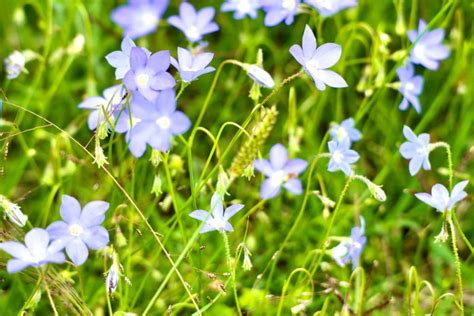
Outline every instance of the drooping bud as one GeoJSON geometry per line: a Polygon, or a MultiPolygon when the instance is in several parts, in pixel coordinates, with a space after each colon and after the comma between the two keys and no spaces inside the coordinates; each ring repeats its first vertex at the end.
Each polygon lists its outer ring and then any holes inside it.
{"type": "Polygon", "coordinates": [[[20,74],[21,72],[25,71],[25,65],[26,61],[25,57],[22,53],[18,51],[14,51],[14,52],[4,59],[5,69],[7,74],[7,78],[9,79],[13,79],[17,78],[20,74]]]}
{"type": "Polygon", "coordinates": [[[106,282],[106,287],[107,293],[111,296],[112,296],[114,292],[115,292],[118,286],[120,274],[118,259],[118,257],[115,251],[114,251],[112,257],[113,255],[113,262],[111,267],[107,273],[106,282]]]}
{"type": "Polygon", "coordinates": [[[227,190],[229,187],[231,182],[229,177],[223,168],[221,164],[219,167],[219,171],[218,180],[216,186],[216,191],[221,199],[222,200],[224,200],[225,195],[228,195],[227,190]]]}
{"type": "Polygon", "coordinates": [[[262,68],[256,65],[245,64],[245,68],[249,76],[250,77],[257,83],[261,86],[271,89],[273,88],[275,84],[273,79],[269,73],[262,68]]]}
{"type": "Polygon", "coordinates": [[[21,209],[20,208],[17,204],[11,202],[5,197],[1,195],[0,196],[0,207],[4,209],[5,214],[5,218],[6,218],[12,222],[20,227],[24,227],[28,219],[28,218],[29,217],[22,213],[21,209]]]}

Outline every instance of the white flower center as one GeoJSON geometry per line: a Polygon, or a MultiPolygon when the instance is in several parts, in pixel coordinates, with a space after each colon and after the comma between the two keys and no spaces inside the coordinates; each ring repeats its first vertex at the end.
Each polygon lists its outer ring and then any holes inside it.
{"type": "Polygon", "coordinates": [[[143,13],[143,14],[141,17],[141,22],[145,25],[151,27],[156,26],[159,22],[158,18],[152,13],[147,11],[143,13]]]}
{"type": "Polygon", "coordinates": [[[77,237],[81,235],[84,231],[83,227],[77,224],[71,224],[73,225],[69,226],[69,231],[71,235],[77,237]]]}
{"type": "Polygon", "coordinates": [[[334,8],[334,4],[332,0],[322,0],[318,2],[319,6],[326,9],[331,10],[334,8]]]}
{"type": "Polygon", "coordinates": [[[414,49],[414,51],[415,55],[420,56],[425,56],[426,52],[425,54],[425,46],[419,43],[417,43],[414,49]]]}
{"type": "Polygon", "coordinates": [[[316,73],[320,68],[318,61],[313,58],[313,59],[310,60],[306,62],[306,67],[309,71],[310,72],[316,75],[316,73]]]}
{"type": "Polygon", "coordinates": [[[336,137],[338,141],[341,141],[347,138],[348,138],[348,134],[346,129],[342,127],[338,127],[336,133],[336,137]]]}
{"type": "Polygon", "coordinates": [[[282,8],[283,8],[290,11],[294,10],[296,6],[296,1],[294,0],[283,0],[282,3],[282,8]]]}
{"type": "Polygon", "coordinates": [[[189,39],[194,41],[199,39],[201,34],[200,33],[199,29],[195,26],[191,26],[186,30],[186,34],[189,39]]]}
{"type": "Polygon", "coordinates": [[[208,220],[208,224],[212,226],[218,230],[222,230],[225,227],[226,223],[222,218],[213,218],[208,220]]]}
{"type": "Polygon", "coordinates": [[[272,184],[276,186],[280,186],[283,182],[285,182],[287,177],[287,173],[285,171],[281,170],[280,170],[276,172],[274,172],[271,176],[271,180],[272,184]]]}
{"type": "Polygon", "coordinates": [[[147,85],[149,81],[150,77],[148,74],[143,73],[136,75],[136,81],[137,85],[142,87],[147,85]]]}
{"type": "Polygon", "coordinates": [[[242,0],[240,1],[239,1],[237,9],[239,12],[246,13],[251,12],[251,6],[249,1],[247,0],[242,0]]]}
{"type": "Polygon", "coordinates": [[[132,128],[136,126],[136,125],[142,121],[142,119],[136,117],[132,117],[131,120],[131,126],[132,128]]]}
{"type": "Polygon", "coordinates": [[[405,89],[409,91],[413,91],[415,88],[414,84],[411,82],[409,82],[405,84],[405,89]]]}
{"type": "Polygon", "coordinates": [[[339,150],[337,150],[332,153],[332,157],[336,163],[341,163],[344,158],[344,157],[343,153],[339,150]]]}
{"type": "Polygon", "coordinates": [[[170,128],[171,124],[171,120],[167,116],[163,116],[163,117],[158,118],[155,122],[160,128],[166,130],[170,128]]]}

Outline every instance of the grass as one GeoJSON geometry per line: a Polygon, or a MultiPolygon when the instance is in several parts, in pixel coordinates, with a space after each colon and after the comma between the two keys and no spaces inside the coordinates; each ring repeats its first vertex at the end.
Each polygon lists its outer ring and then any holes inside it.
{"type": "MultiPolygon", "coordinates": [[[[162,155],[157,167],[150,161],[151,149],[139,160],[130,154],[123,136],[114,133],[100,143],[109,163],[100,169],[94,162],[95,135],[86,126],[87,114],[76,107],[86,97],[101,94],[102,90],[116,83],[113,70],[103,57],[120,46],[121,30],[110,21],[110,12],[119,5],[118,1],[45,0],[41,1],[0,0],[4,14],[0,22],[0,55],[3,59],[14,50],[29,51],[33,59],[26,64],[28,72],[13,80],[1,79],[2,116],[0,138],[3,157],[0,162],[0,194],[19,204],[30,221],[21,229],[6,220],[1,224],[0,241],[19,239],[32,227],[44,227],[58,218],[62,194],[74,195],[83,204],[95,199],[111,202],[105,223],[111,238],[110,248],[92,252],[87,262],[78,269],[70,263],[46,266],[42,269],[31,268],[9,276],[4,267],[9,255],[0,254],[0,309],[3,315],[14,315],[26,310],[36,314],[67,314],[122,315],[126,312],[151,315],[200,313],[212,315],[288,315],[291,309],[303,305],[308,314],[332,315],[338,312],[358,315],[409,314],[460,315],[460,284],[462,280],[464,314],[474,313],[474,291],[472,185],[467,186],[468,198],[458,205],[453,224],[460,265],[456,264],[453,242],[433,243],[443,223],[442,215],[413,197],[415,192],[429,192],[434,183],[451,184],[446,150],[438,148],[429,156],[434,169],[409,176],[407,161],[399,155],[403,125],[411,126],[416,133],[429,132],[432,142],[445,141],[451,150],[453,183],[471,179],[473,142],[472,4],[468,1],[359,1],[359,6],[323,20],[314,10],[305,10],[291,26],[264,27],[262,13],[257,20],[234,20],[231,14],[219,13],[216,19],[222,30],[206,37],[217,72],[204,76],[183,90],[177,105],[193,121],[193,130],[174,140],[171,152],[162,155]],[[279,142],[290,148],[290,156],[306,159],[311,166],[302,175],[304,194],[298,196],[285,193],[263,202],[258,195],[263,178],[258,172],[252,179],[236,176],[228,189],[227,204],[242,203],[246,207],[231,219],[235,231],[223,237],[216,232],[199,235],[199,223],[187,215],[195,209],[207,209],[221,171],[228,172],[240,149],[252,141],[253,127],[261,121],[262,109],[275,105],[278,115],[272,131],[255,149],[266,159],[272,145],[279,142]],[[444,28],[451,55],[436,72],[417,67],[424,80],[421,115],[397,110],[402,96],[391,85],[398,80],[395,71],[410,48],[405,30],[416,28],[419,18],[424,18],[431,28],[444,28]],[[299,44],[306,23],[315,31],[318,43],[333,42],[343,45],[343,57],[333,69],[344,76],[350,87],[320,92],[287,51],[292,44],[299,44]],[[330,124],[349,117],[355,117],[364,138],[353,146],[361,156],[354,171],[383,187],[388,199],[382,203],[374,199],[363,182],[350,180],[341,172],[327,173],[327,159],[317,155],[326,152],[330,124]],[[340,236],[348,236],[363,214],[368,242],[362,254],[360,268],[338,267],[328,253],[340,236]],[[243,70],[227,60],[255,63],[259,47],[263,50],[264,66],[278,83],[275,90],[262,89],[260,103],[248,98],[252,83],[243,70]],[[112,264],[111,249],[115,249],[123,273],[114,296],[107,296],[104,275],[112,264]],[[78,33],[85,35],[85,48],[77,55],[67,50],[78,33]],[[243,242],[251,252],[252,270],[242,269],[243,242]],[[337,203],[328,210],[314,194],[315,189],[337,203]]],[[[188,47],[183,35],[163,21],[158,31],[136,42],[154,52],[166,49],[176,56],[176,46],[188,47]]],[[[166,17],[177,12],[179,1],[172,1],[166,17]]],[[[205,3],[219,8],[221,1],[209,1],[205,3]]]]}

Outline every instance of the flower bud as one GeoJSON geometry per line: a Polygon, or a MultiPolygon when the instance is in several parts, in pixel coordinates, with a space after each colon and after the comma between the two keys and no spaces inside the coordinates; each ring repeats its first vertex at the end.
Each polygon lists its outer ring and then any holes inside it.
{"type": "Polygon", "coordinates": [[[5,69],[7,74],[7,78],[10,79],[14,79],[18,77],[22,71],[25,71],[25,65],[26,61],[25,57],[22,53],[18,51],[14,51],[14,52],[4,59],[5,69]]]}
{"type": "Polygon", "coordinates": [[[275,84],[273,79],[269,73],[267,72],[262,68],[256,65],[252,65],[246,64],[245,67],[247,71],[249,76],[256,82],[260,85],[267,88],[273,88],[275,84]]]}
{"type": "Polygon", "coordinates": [[[4,208],[5,213],[5,217],[13,223],[19,226],[20,227],[24,227],[28,218],[29,217],[24,214],[23,214],[20,208],[17,204],[11,202],[7,199],[4,196],[0,195],[0,207],[4,208]]]}

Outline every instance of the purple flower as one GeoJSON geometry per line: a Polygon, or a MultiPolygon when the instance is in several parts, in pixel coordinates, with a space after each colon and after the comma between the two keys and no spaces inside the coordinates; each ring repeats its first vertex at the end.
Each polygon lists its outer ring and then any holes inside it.
{"type": "Polygon", "coordinates": [[[313,79],[317,88],[322,91],[325,90],[326,85],[337,88],[342,88],[347,87],[347,84],[341,76],[327,68],[334,66],[340,58],[342,50],[340,45],[332,43],[326,43],[317,48],[317,43],[314,34],[307,24],[303,35],[302,46],[294,45],[290,48],[290,52],[295,59],[303,66],[305,70],[313,79]]]}
{"type": "Polygon", "coordinates": [[[295,19],[295,16],[298,12],[298,7],[302,0],[261,0],[262,7],[266,14],[264,22],[266,26],[274,26],[284,21],[286,25],[292,24],[295,19]]]}
{"type": "Polygon", "coordinates": [[[425,193],[418,193],[414,195],[423,202],[436,209],[440,212],[449,211],[454,207],[454,205],[466,197],[467,197],[467,193],[463,190],[467,185],[469,181],[465,180],[455,185],[450,195],[448,189],[444,186],[440,184],[436,184],[432,187],[431,194],[425,193]]]}
{"type": "Polygon", "coordinates": [[[359,158],[359,154],[355,151],[350,149],[351,143],[346,139],[340,142],[329,141],[328,145],[330,153],[330,159],[328,167],[328,171],[333,172],[337,170],[341,170],[348,176],[350,176],[352,172],[351,168],[351,164],[355,163],[359,158]]]}
{"type": "Polygon", "coordinates": [[[48,226],[47,230],[52,240],[60,242],[65,249],[68,256],[76,266],[82,265],[88,257],[88,248],[92,250],[96,250],[106,246],[109,242],[109,236],[108,232],[104,227],[100,226],[105,218],[105,213],[109,207],[109,203],[101,201],[94,201],[87,203],[81,211],[81,204],[73,197],[68,195],[63,195],[60,210],[60,214],[63,221],[58,221],[54,222],[48,226]]]}
{"type": "Polygon", "coordinates": [[[253,19],[256,19],[258,15],[258,11],[261,7],[260,0],[227,0],[221,7],[221,12],[227,12],[234,11],[234,18],[239,20],[244,18],[247,15],[253,19]]]}
{"type": "MultiPolygon", "coordinates": [[[[447,58],[450,53],[447,47],[446,47],[441,44],[444,38],[445,34],[443,29],[436,29],[432,31],[426,31],[415,44],[410,53],[411,61],[416,64],[420,64],[431,70],[436,70],[439,66],[439,61],[447,58]]],[[[427,24],[423,19],[420,19],[418,27],[418,31],[414,30],[409,30],[407,34],[411,42],[414,43],[421,34],[426,30],[427,24]]]]}
{"type": "Polygon", "coordinates": [[[196,210],[189,214],[189,216],[205,223],[202,227],[200,231],[201,234],[214,230],[231,232],[233,229],[232,225],[229,223],[229,219],[233,216],[245,206],[241,204],[236,204],[232,205],[224,210],[223,206],[222,201],[218,194],[214,193],[211,199],[211,213],[204,210],[196,210]]]}
{"type": "Polygon", "coordinates": [[[286,25],[293,24],[294,18],[298,11],[298,7],[301,1],[302,0],[261,0],[262,7],[266,14],[264,22],[265,26],[271,27],[276,25],[284,21],[286,25]]]}
{"type": "Polygon", "coordinates": [[[214,55],[213,53],[200,53],[197,55],[193,56],[192,52],[184,48],[178,47],[178,60],[172,57],[171,58],[171,63],[178,71],[180,75],[183,82],[189,83],[195,80],[200,76],[207,73],[213,72],[216,69],[212,67],[207,67],[212,60],[214,55]]]}
{"type": "Polygon", "coordinates": [[[118,7],[112,13],[112,21],[124,29],[124,35],[134,39],[154,32],[157,28],[161,18],[165,12],[168,6],[169,0],[129,0],[129,4],[118,7]]]}
{"type": "Polygon", "coordinates": [[[399,77],[400,81],[400,91],[403,95],[403,99],[399,107],[400,110],[406,110],[410,102],[415,109],[419,114],[421,111],[421,107],[419,102],[418,97],[421,93],[423,86],[423,80],[422,76],[414,76],[414,67],[410,62],[404,67],[399,67],[396,71],[399,77]]]}
{"type": "Polygon", "coordinates": [[[360,131],[354,127],[355,123],[353,118],[349,118],[338,124],[333,124],[329,132],[335,142],[341,142],[347,139],[351,143],[357,141],[361,139],[362,135],[360,131]]]}
{"type": "Polygon", "coordinates": [[[429,160],[429,155],[430,151],[429,147],[430,141],[430,135],[426,133],[420,134],[418,137],[406,124],[403,129],[403,133],[405,137],[408,141],[403,143],[400,147],[400,152],[403,157],[410,160],[409,167],[409,171],[412,176],[418,173],[419,169],[420,170],[422,166],[424,170],[430,170],[431,166],[429,160]]]}
{"type": "Polygon", "coordinates": [[[46,230],[39,228],[34,228],[25,235],[25,245],[15,241],[8,241],[0,243],[0,249],[15,257],[7,262],[7,271],[10,273],[18,272],[28,267],[28,266],[39,267],[47,263],[65,263],[65,256],[62,251],[62,245],[57,242],[50,242],[50,236],[46,230]]]}
{"type": "Polygon", "coordinates": [[[312,6],[323,16],[330,16],[335,14],[344,9],[357,6],[357,0],[304,0],[308,5],[312,6]]]}
{"type": "Polygon", "coordinates": [[[345,266],[347,263],[352,262],[353,270],[359,266],[359,261],[361,253],[367,241],[366,237],[364,236],[365,230],[365,222],[363,217],[361,217],[361,227],[353,227],[351,231],[351,235],[349,240],[341,242],[340,244],[331,250],[332,258],[341,266],[345,266]]]}
{"type": "Polygon", "coordinates": [[[158,91],[172,88],[176,83],[173,77],[166,71],[169,67],[170,63],[170,56],[169,51],[160,51],[149,56],[140,48],[136,47],[132,47],[130,57],[130,69],[126,74],[123,81],[129,91],[137,91],[147,99],[151,101],[155,100],[158,95],[158,91]]]}
{"type": "Polygon", "coordinates": [[[163,152],[169,150],[171,146],[170,141],[172,136],[185,133],[190,127],[191,123],[187,116],[182,112],[176,110],[176,105],[175,92],[171,89],[161,92],[156,100],[152,102],[147,101],[146,99],[138,95],[133,97],[131,104],[131,109],[133,117],[133,127],[127,132],[126,139],[129,145],[129,149],[135,157],[140,157],[145,153],[147,144],[153,148],[163,152]]]}
{"type": "Polygon", "coordinates": [[[303,190],[298,175],[302,173],[307,167],[307,162],[302,159],[296,159],[288,160],[288,154],[284,146],[280,144],[275,144],[270,151],[270,160],[260,159],[255,160],[254,164],[254,168],[263,173],[267,177],[261,186],[260,195],[262,199],[269,199],[275,197],[280,193],[281,187],[294,194],[301,194],[303,190]]]}
{"type": "Polygon", "coordinates": [[[206,7],[198,11],[189,3],[185,2],[182,2],[179,9],[179,16],[172,16],[168,18],[168,23],[173,26],[181,30],[185,35],[189,41],[193,43],[202,40],[204,35],[218,31],[219,27],[216,23],[212,21],[215,15],[215,9],[212,7],[206,7]]]}
{"type": "Polygon", "coordinates": [[[95,130],[99,124],[105,120],[104,109],[107,114],[109,120],[113,121],[115,116],[125,102],[124,98],[126,91],[122,85],[116,85],[103,90],[103,97],[99,96],[95,96],[87,98],[81,103],[77,106],[81,109],[85,109],[92,110],[89,115],[88,120],[88,126],[90,130],[95,130]]]}
{"type": "MultiPolygon", "coordinates": [[[[130,55],[132,47],[137,47],[133,41],[130,37],[125,37],[121,43],[121,51],[115,51],[110,53],[105,57],[108,62],[112,67],[117,68],[115,73],[116,79],[122,79],[129,70],[130,68],[130,55]]],[[[145,48],[140,48],[149,56],[152,54],[145,48]]]]}
{"type": "Polygon", "coordinates": [[[273,88],[275,84],[273,79],[269,73],[262,68],[256,65],[245,65],[248,74],[250,78],[251,78],[259,85],[269,89],[273,88]]]}

